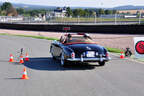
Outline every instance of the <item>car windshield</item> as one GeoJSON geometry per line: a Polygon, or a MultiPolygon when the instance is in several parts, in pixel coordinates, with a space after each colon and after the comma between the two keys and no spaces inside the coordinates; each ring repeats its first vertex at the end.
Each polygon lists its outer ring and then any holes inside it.
{"type": "Polygon", "coordinates": [[[77,35],[79,36],[73,36],[69,38],[67,38],[66,43],[78,43],[76,42],[81,43],[94,43],[92,39],[89,37],[84,37],[83,35],[81,36],[77,35]]]}

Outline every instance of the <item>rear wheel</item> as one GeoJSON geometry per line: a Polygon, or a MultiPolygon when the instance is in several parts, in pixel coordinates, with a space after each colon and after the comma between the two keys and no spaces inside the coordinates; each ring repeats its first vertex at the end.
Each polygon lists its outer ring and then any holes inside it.
{"type": "Polygon", "coordinates": [[[104,66],[105,64],[104,60],[103,62],[99,62],[99,66],[104,66]]]}
{"type": "Polygon", "coordinates": [[[60,60],[60,64],[63,68],[66,64],[66,60],[64,58],[64,54],[62,52],[60,60]]]}
{"type": "Polygon", "coordinates": [[[50,50],[50,52],[53,59],[56,60],[56,58],[53,54],[53,50],[51,45],[50,50]]]}
{"type": "Polygon", "coordinates": [[[53,54],[52,52],[51,55],[54,60],[56,60],[56,58],[53,54]]]}
{"type": "Polygon", "coordinates": [[[56,60],[56,57],[52,56],[53,59],[56,60]]]}

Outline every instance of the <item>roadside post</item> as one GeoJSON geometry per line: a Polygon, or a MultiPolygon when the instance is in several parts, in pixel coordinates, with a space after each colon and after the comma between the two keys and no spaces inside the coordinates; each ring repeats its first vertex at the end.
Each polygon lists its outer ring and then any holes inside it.
{"type": "Polygon", "coordinates": [[[97,17],[95,13],[95,25],[97,21],[97,17]]]}
{"type": "Polygon", "coordinates": [[[141,18],[143,9],[142,9],[138,12],[140,12],[139,15],[139,24],[141,24],[141,18]]]}
{"type": "Polygon", "coordinates": [[[79,25],[80,22],[80,16],[77,16],[77,20],[78,19],[77,21],[79,25]]]}
{"type": "Polygon", "coordinates": [[[144,37],[134,37],[134,44],[135,54],[135,58],[144,58],[144,37]]]}
{"type": "Polygon", "coordinates": [[[115,26],[117,23],[117,14],[115,14],[115,26]]]}

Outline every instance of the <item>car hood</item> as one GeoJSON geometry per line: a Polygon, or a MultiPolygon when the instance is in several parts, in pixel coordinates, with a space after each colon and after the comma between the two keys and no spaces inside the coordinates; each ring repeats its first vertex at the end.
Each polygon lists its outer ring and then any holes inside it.
{"type": "Polygon", "coordinates": [[[70,45],[67,45],[68,47],[72,49],[75,53],[80,53],[88,51],[95,51],[99,53],[100,55],[100,53],[104,53],[105,49],[105,48],[99,45],[95,44],[74,44],[70,45]]]}

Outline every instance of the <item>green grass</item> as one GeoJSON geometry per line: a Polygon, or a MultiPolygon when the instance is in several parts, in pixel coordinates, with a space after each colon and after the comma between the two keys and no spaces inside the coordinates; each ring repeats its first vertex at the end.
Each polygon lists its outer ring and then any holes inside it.
{"type": "Polygon", "coordinates": [[[0,35],[10,35],[7,33],[0,33],[0,35]]]}
{"type": "Polygon", "coordinates": [[[26,35],[16,35],[5,33],[0,33],[0,35],[7,35],[16,36],[25,37],[29,37],[33,38],[40,39],[53,40],[59,40],[57,38],[53,38],[49,37],[38,36],[26,35]]]}
{"type": "Polygon", "coordinates": [[[106,47],[106,48],[109,52],[118,53],[122,52],[123,50],[116,48],[112,48],[106,47]]]}
{"type": "Polygon", "coordinates": [[[48,37],[38,36],[26,35],[13,35],[15,36],[28,37],[39,39],[40,39],[53,40],[59,40],[56,38],[48,37]]]}
{"type": "MultiPolygon", "coordinates": [[[[65,17],[67,18],[58,18],[54,19],[54,21],[59,22],[65,21],[66,22],[78,22],[78,18],[71,18],[65,17]]],[[[94,22],[95,20],[95,18],[86,18],[80,17],[79,20],[79,22],[94,22]]],[[[138,18],[117,18],[117,21],[137,21],[140,19],[138,18]]],[[[97,23],[98,22],[105,21],[115,21],[115,18],[96,18],[97,23]]],[[[144,21],[144,18],[141,18],[141,21],[144,21]]]]}
{"type": "MultiPolygon", "coordinates": [[[[25,35],[16,35],[5,33],[0,33],[0,35],[5,35],[16,36],[25,37],[29,37],[39,39],[54,40],[60,40],[57,38],[47,37],[39,36],[25,35]]],[[[122,50],[123,52],[123,50],[115,48],[111,48],[107,47],[105,48],[110,52],[116,53],[120,53],[122,50]]]]}

